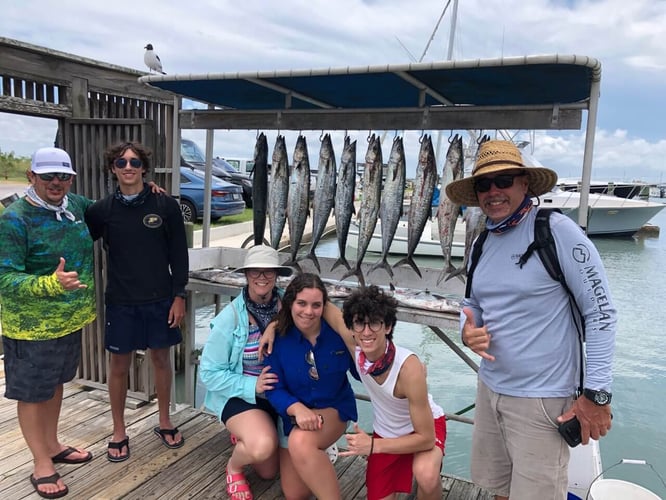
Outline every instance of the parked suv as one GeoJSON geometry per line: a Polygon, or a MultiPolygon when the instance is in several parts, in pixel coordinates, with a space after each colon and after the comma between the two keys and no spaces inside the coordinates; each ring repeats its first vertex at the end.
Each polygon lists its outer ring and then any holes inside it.
{"type": "MultiPolygon", "coordinates": [[[[243,199],[247,207],[252,208],[252,182],[250,176],[237,170],[227,162],[219,157],[212,159],[212,173],[214,176],[242,187],[243,191],[243,199]]],[[[181,139],[181,166],[188,166],[197,170],[205,171],[205,155],[201,149],[194,141],[187,139],[181,139]]]]}

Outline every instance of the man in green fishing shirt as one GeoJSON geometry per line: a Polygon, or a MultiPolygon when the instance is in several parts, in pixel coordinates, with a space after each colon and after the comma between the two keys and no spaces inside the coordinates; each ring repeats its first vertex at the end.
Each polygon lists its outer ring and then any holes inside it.
{"type": "Polygon", "coordinates": [[[81,329],[96,318],[96,308],[93,269],[93,243],[84,220],[84,212],[93,202],[85,197],[69,193],[75,173],[69,156],[63,149],[43,148],[35,152],[27,176],[30,182],[26,195],[8,206],[0,216],[0,316],[2,327],[6,381],[5,397],[17,400],[17,414],[23,436],[33,456],[34,470],[29,479],[38,494],[46,498],[60,498],[69,492],[54,467],[55,463],[81,464],[92,459],[92,453],[61,444],[57,437],[58,423],[63,397],[63,385],[74,378],[81,358],[81,329]]]}

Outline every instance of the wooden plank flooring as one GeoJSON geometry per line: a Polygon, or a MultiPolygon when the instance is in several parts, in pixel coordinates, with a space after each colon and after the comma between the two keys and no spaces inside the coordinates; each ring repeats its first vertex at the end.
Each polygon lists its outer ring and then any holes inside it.
{"type": "MultiPolygon", "coordinates": [[[[94,459],[85,465],[55,465],[69,488],[68,499],[173,499],[192,498],[201,499],[226,498],[224,469],[231,451],[229,434],[213,416],[187,406],[177,409],[172,418],[187,440],[182,448],[174,450],[166,448],[151,430],[157,425],[157,404],[153,402],[125,412],[130,439],[131,457],[127,462],[111,463],[105,458],[106,447],[112,429],[110,410],[103,391],[93,390],[72,383],[66,385],[60,425],[61,442],[93,451],[94,459]]],[[[28,479],[32,471],[32,458],[25,444],[18,425],[15,401],[1,398],[0,406],[0,499],[39,499],[28,479]]],[[[364,457],[340,457],[336,464],[343,500],[366,499],[364,480],[365,462],[364,457]]],[[[442,476],[443,500],[484,500],[492,497],[465,480],[442,476]]],[[[252,485],[254,496],[257,500],[282,499],[279,481],[265,481],[250,471],[247,476],[252,485]]],[[[0,370],[0,390],[4,395],[4,376],[0,370]]],[[[406,499],[414,496],[402,495],[406,499]]]]}

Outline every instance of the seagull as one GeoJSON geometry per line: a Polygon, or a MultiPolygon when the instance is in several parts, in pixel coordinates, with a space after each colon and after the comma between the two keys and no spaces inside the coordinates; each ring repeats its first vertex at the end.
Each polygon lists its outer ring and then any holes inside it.
{"type": "Polygon", "coordinates": [[[159,73],[166,74],[162,69],[162,65],[159,56],[153,51],[153,47],[150,43],[143,47],[147,50],[144,55],[144,62],[149,68],[152,73],[153,70],[159,73]]]}

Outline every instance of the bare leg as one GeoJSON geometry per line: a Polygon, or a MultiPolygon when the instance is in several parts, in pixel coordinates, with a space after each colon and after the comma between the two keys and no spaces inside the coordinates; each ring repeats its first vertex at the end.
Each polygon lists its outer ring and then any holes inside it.
{"type": "MultiPolygon", "coordinates": [[[[36,479],[49,476],[55,473],[55,469],[51,459],[51,452],[53,448],[53,442],[55,442],[55,449],[59,446],[57,440],[57,428],[59,415],[62,402],[63,386],[58,384],[54,396],[49,400],[37,403],[31,403],[19,401],[17,405],[17,414],[21,430],[25,440],[33,456],[34,470],[33,474],[36,479]],[[56,437],[51,434],[55,433],[56,437]]],[[[56,484],[43,484],[38,488],[45,493],[55,493],[63,490],[65,486],[62,480],[58,480],[56,484]]]]}
{"type": "Polygon", "coordinates": [[[226,423],[227,429],[238,439],[227,465],[229,473],[235,474],[242,472],[243,466],[251,464],[260,476],[265,479],[273,478],[277,474],[279,462],[278,455],[278,440],[276,428],[268,413],[259,409],[253,409],[231,417],[226,423]]]}
{"type": "Polygon", "coordinates": [[[442,495],[441,470],[443,456],[441,450],[434,446],[431,450],[417,453],[414,455],[413,470],[414,476],[418,485],[417,496],[418,500],[436,500],[441,499],[442,495]]]}
{"type": "MultiPolygon", "coordinates": [[[[170,360],[170,348],[163,348],[159,349],[150,349],[151,358],[155,371],[155,385],[158,399],[159,425],[160,429],[172,429],[175,427],[171,422],[169,410],[172,381],[172,370],[170,360]]],[[[180,432],[175,436],[165,435],[165,439],[171,444],[178,443],[182,438],[180,432]]]]}
{"type": "MultiPolygon", "coordinates": [[[[120,442],[126,438],[126,431],[124,419],[124,414],[127,392],[127,379],[131,362],[131,353],[121,354],[110,353],[110,370],[108,382],[109,397],[111,406],[113,425],[113,435],[111,441],[116,442],[120,442]]],[[[113,456],[118,456],[126,454],[127,450],[109,449],[109,453],[113,456]]]]}

